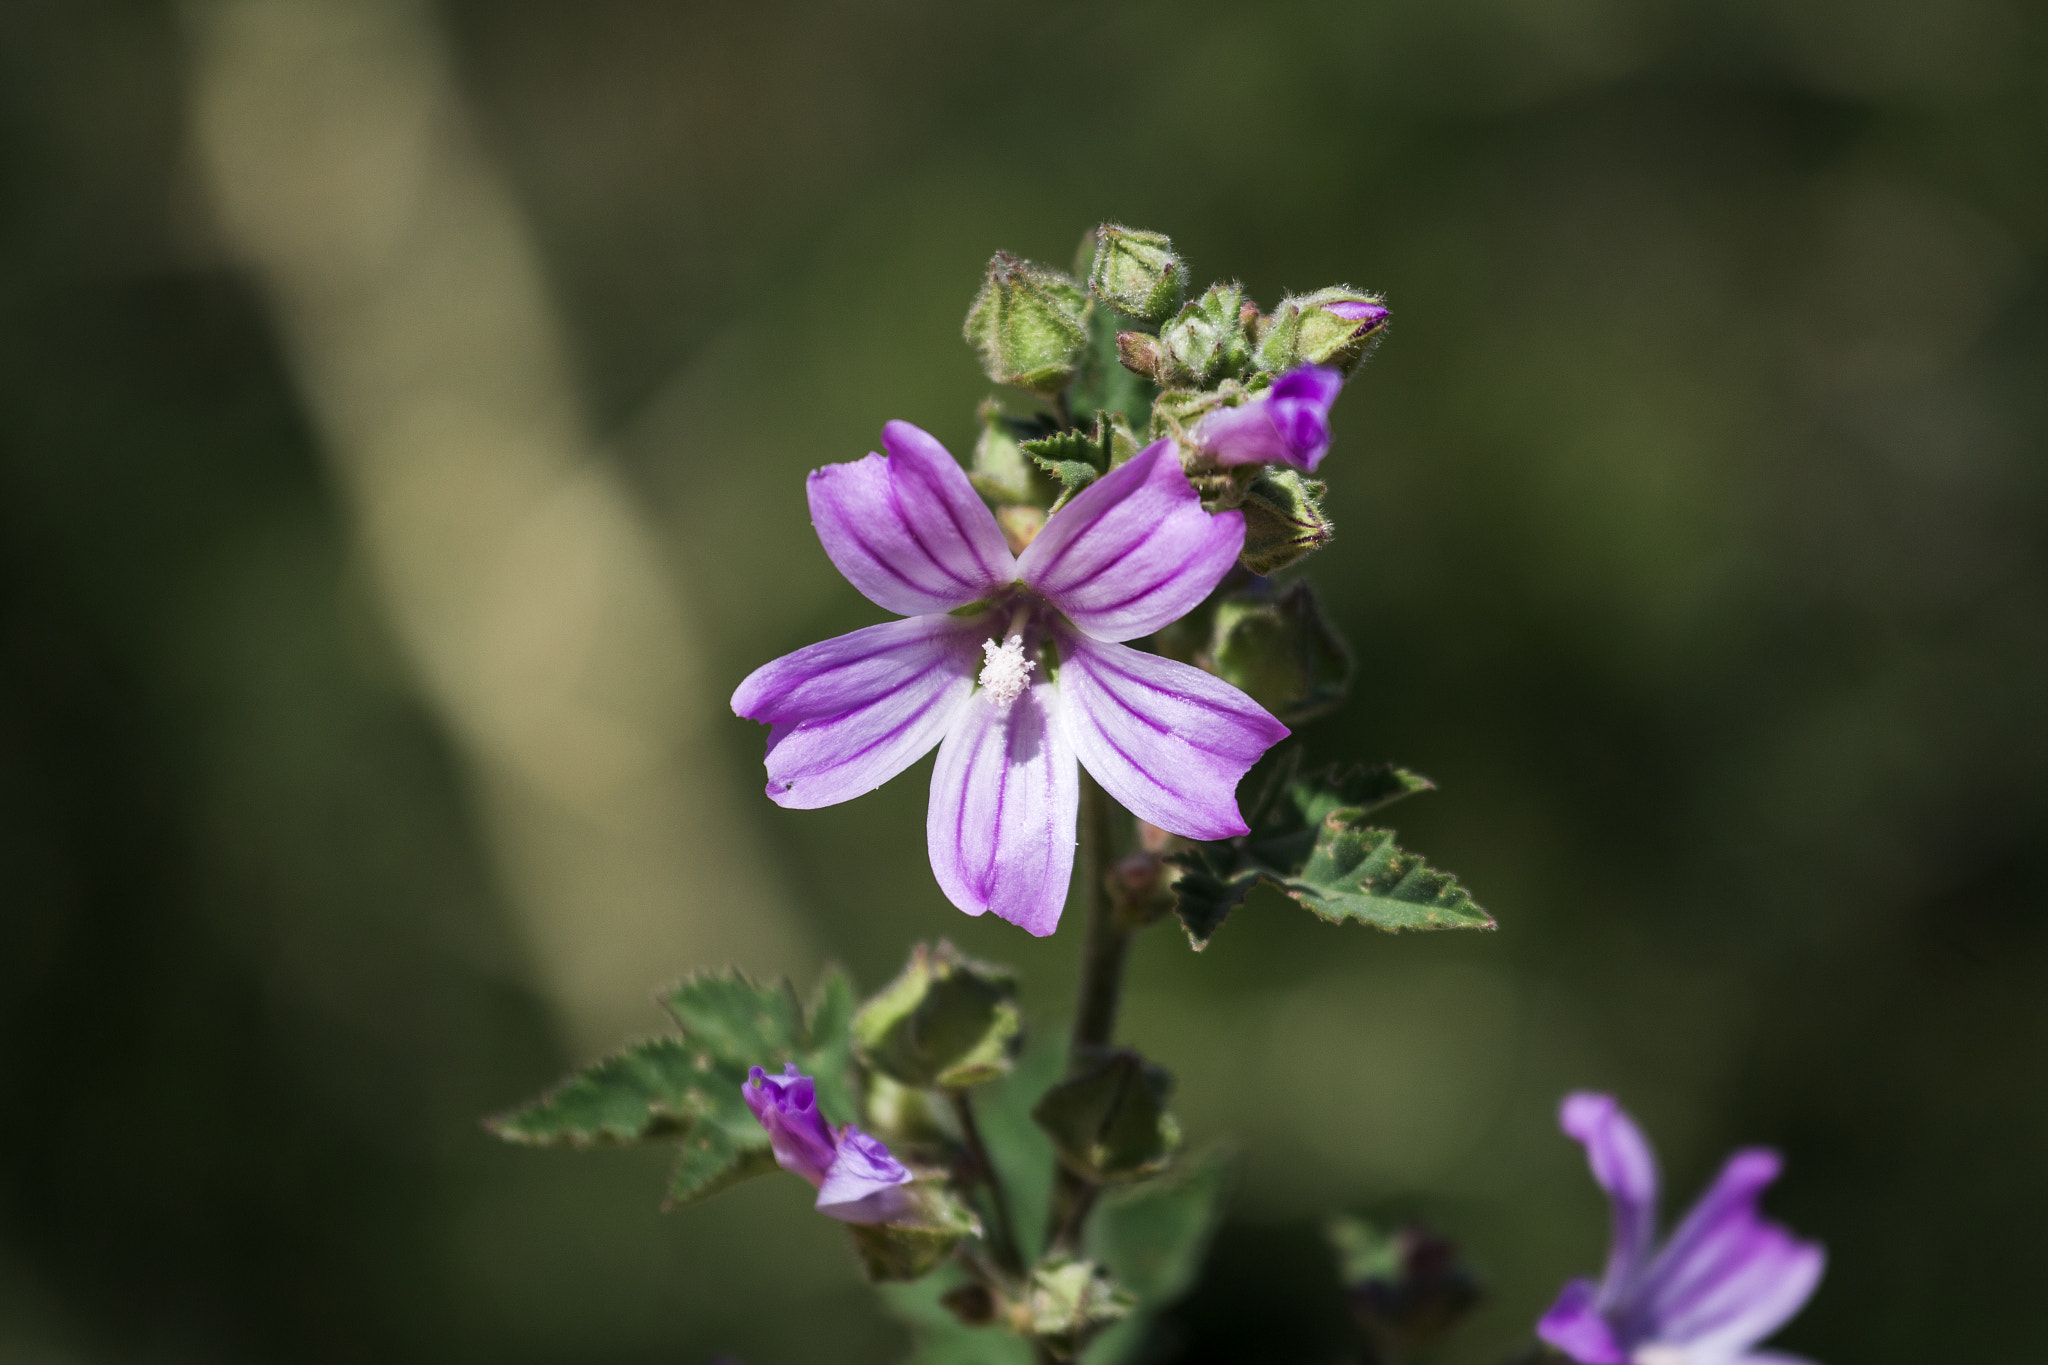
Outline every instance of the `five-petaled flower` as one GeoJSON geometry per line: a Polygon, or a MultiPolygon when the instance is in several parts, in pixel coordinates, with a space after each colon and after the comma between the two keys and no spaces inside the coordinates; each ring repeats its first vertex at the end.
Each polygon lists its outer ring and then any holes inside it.
{"type": "Polygon", "coordinates": [[[1206,513],[1167,441],[1156,442],[1082,490],[1015,557],[960,466],[934,437],[898,420],[883,429],[884,454],[815,471],[807,483],[812,520],[831,562],[871,601],[909,618],[866,628],[795,652],[755,670],[732,696],[737,715],[769,724],[767,794],[784,807],[816,809],[870,792],[938,745],[927,818],[929,857],[942,891],[969,915],[992,911],[1038,936],[1053,932],[1064,904],[1074,856],[1080,766],[1138,818],[1181,836],[1209,841],[1247,832],[1234,792],[1249,767],[1289,731],[1242,692],[1203,671],[1120,643],[1154,633],[1200,604],[1239,557],[1245,533],[1241,512],[1206,513]]]}
{"type": "Polygon", "coordinates": [[[909,1207],[903,1187],[913,1181],[913,1174],[893,1158],[884,1144],[850,1124],[834,1129],[818,1111],[813,1078],[799,1074],[795,1063],[789,1063],[783,1076],[772,1076],[756,1065],[741,1090],[747,1106],[768,1133],[776,1163],[819,1188],[815,1208],[825,1215],[846,1223],[887,1223],[902,1217],[909,1207]]]}
{"type": "Polygon", "coordinates": [[[1281,463],[1312,473],[1329,449],[1331,438],[1327,416],[1344,383],[1342,374],[1334,368],[1303,364],[1281,375],[1265,391],[1239,406],[1217,409],[1204,416],[1195,427],[1192,439],[1208,458],[1221,465],[1281,463]]]}
{"type": "Polygon", "coordinates": [[[1822,1248],[1761,1217],[1756,1203],[1782,1167],[1778,1154],[1764,1148],[1736,1152],[1660,1250],[1655,1244],[1659,1176],[1654,1155],[1638,1127],[1611,1096],[1580,1092],[1566,1097],[1559,1116],[1562,1129],[1585,1146],[1594,1178],[1610,1196],[1613,1216],[1612,1246],[1604,1277],[1598,1284],[1581,1278],[1568,1284],[1537,1327],[1540,1338],[1582,1365],[1804,1365],[1794,1357],[1753,1349],[1801,1309],[1820,1281],[1826,1259],[1822,1248]]]}

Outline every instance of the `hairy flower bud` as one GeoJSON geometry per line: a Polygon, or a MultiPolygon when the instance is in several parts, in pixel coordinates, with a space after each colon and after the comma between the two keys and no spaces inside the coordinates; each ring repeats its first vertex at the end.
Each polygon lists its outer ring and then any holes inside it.
{"type": "Polygon", "coordinates": [[[1239,562],[1249,572],[1260,575],[1271,574],[1294,563],[1328,542],[1334,531],[1320,504],[1325,485],[1287,468],[1268,468],[1251,484],[1240,505],[1245,517],[1245,539],[1239,562]]]}
{"type": "Polygon", "coordinates": [[[1089,280],[1089,291],[1125,314],[1153,324],[1167,317],[1180,305],[1188,284],[1187,266],[1174,252],[1169,238],[1162,234],[1140,231],[1106,223],[1096,230],[1096,245],[1089,280]]]}
{"type": "Polygon", "coordinates": [[[934,949],[919,943],[899,977],[859,1009],[851,1027],[857,1054],[870,1069],[908,1086],[954,1088],[976,1085],[1008,1073],[1020,1033],[1022,1019],[1015,1003],[1016,980],[1008,969],[970,959],[943,940],[934,949]]]}
{"type": "Polygon", "coordinates": [[[1251,344],[1248,320],[1257,316],[1255,307],[1248,310],[1240,286],[1234,282],[1215,284],[1199,298],[1185,306],[1162,331],[1158,342],[1161,353],[1157,378],[1170,388],[1200,388],[1240,374],[1250,358],[1251,344]]]}
{"type": "Polygon", "coordinates": [[[1067,275],[999,251],[989,262],[982,286],[963,327],[966,338],[981,354],[988,377],[1047,397],[1058,393],[1072,381],[1087,335],[1083,320],[1087,297],[1078,284],[1067,275]]]}
{"type": "Polygon", "coordinates": [[[1278,374],[1304,364],[1330,365],[1347,376],[1376,343],[1389,313],[1381,297],[1343,287],[1330,287],[1305,296],[1286,298],[1264,322],[1254,359],[1260,370],[1278,374]]]}

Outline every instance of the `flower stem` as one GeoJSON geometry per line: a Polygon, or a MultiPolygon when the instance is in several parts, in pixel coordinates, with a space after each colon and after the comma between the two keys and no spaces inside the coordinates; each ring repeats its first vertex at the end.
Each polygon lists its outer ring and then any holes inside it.
{"type": "Polygon", "coordinates": [[[992,1246],[999,1266],[1010,1275],[1021,1277],[1025,1267],[1015,1234],[1014,1221],[1006,1191],[990,1157],[980,1132],[968,1092],[960,1090],[947,1091],[969,1155],[976,1168],[977,1176],[989,1193],[994,1235],[992,1246]]]}
{"type": "MultiPolygon", "coordinates": [[[[1070,1049],[1070,1065],[1084,1050],[1109,1045],[1114,1034],[1131,934],[1117,919],[1108,892],[1106,873],[1113,856],[1111,826],[1115,805],[1086,773],[1081,774],[1079,791],[1080,875],[1087,916],[1080,983],[1070,1049]]],[[[1056,1171],[1047,1240],[1051,1250],[1077,1251],[1082,1228],[1098,1191],[1093,1183],[1062,1165],[1056,1171]]]]}

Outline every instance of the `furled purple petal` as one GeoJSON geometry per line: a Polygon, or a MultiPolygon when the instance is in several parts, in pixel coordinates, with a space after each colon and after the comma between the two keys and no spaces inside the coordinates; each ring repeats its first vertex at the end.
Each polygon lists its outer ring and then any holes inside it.
{"type": "Polygon", "coordinates": [[[1629,1357],[1616,1340],[1610,1325],[1595,1306],[1596,1288],[1590,1280],[1578,1279],[1568,1283],[1536,1327],[1540,1339],[1584,1365],[1625,1365],[1629,1357]]]}
{"type": "Polygon", "coordinates": [[[1712,1340],[1732,1354],[1761,1341],[1799,1310],[1816,1287],[1824,1266],[1824,1252],[1757,1214],[1757,1201],[1782,1168],[1778,1155],[1766,1149],[1747,1149],[1734,1154],[1641,1278],[1631,1315],[1661,1338],[1691,1342],[1712,1340]]]}
{"type": "Polygon", "coordinates": [[[1215,410],[1203,417],[1193,432],[1195,442],[1219,465],[1282,463],[1312,473],[1330,448],[1328,412],[1342,387],[1342,373],[1332,368],[1305,364],[1279,377],[1268,390],[1240,406],[1215,410]]]}
{"type": "Polygon", "coordinates": [[[761,1066],[752,1067],[748,1081],[742,1084],[743,1100],[767,1133],[778,1165],[817,1186],[823,1183],[836,1158],[837,1146],[833,1133],[817,1109],[813,1079],[799,1074],[795,1063],[789,1063],[783,1076],[770,1076],[761,1066]]]}
{"type": "Polygon", "coordinates": [[[785,808],[812,809],[858,797],[888,781],[937,744],[972,688],[979,657],[979,643],[990,631],[983,621],[939,615],[882,623],[801,649],[757,669],[736,689],[731,706],[739,716],[772,724],[767,749],[768,795],[785,808]]]}
{"type": "Polygon", "coordinates": [[[1562,1102],[1559,1123],[1565,1133],[1585,1146],[1594,1179],[1610,1197],[1613,1215],[1611,1252],[1599,1296],[1602,1307],[1611,1306],[1628,1294],[1648,1258],[1655,1230],[1659,1178],[1654,1154],[1640,1130],[1611,1095],[1575,1091],[1562,1102]]]}
{"type": "Polygon", "coordinates": [[[902,615],[942,613],[982,598],[1015,579],[1015,562],[990,511],[974,491],[961,467],[933,437],[907,422],[891,421],[883,428],[885,455],[871,454],[860,461],[827,466],[810,474],[808,488],[812,522],[829,557],[842,574],[871,601],[902,615]]]}
{"type": "Polygon", "coordinates": [[[933,774],[927,828],[930,859],[939,884],[953,904],[971,915],[990,911],[1040,937],[1053,932],[1064,904],[1074,858],[1078,796],[1078,771],[1074,753],[1053,715],[1061,700],[1053,684],[1038,681],[1008,703],[992,701],[988,690],[980,690],[962,707],[940,747],[933,774]]]}
{"type": "Polygon", "coordinates": [[[1236,800],[1237,783],[1266,750],[1289,734],[1288,729],[1237,688],[1189,665],[1064,630],[1060,632],[1060,708],[1056,719],[1083,765],[1111,796],[1141,819],[1177,835],[1204,840],[1226,838],[1248,832],[1236,800]]]}
{"type": "Polygon", "coordinates": [[[1388,310],[1384,305],[1358,300],[1339,300],[1322,305],[1326,312],[1346,320],[1361,322],[1377,322],[1388,316],[1388,310]]]}
{"type": "Polygon", "coordinates": [[[1779,1225],[1756,1222],[1743,1238],[1724,1244],[1721,1258],[1711,1270],[1689,1284],[1685,1296],[1659,1304],[1658,1338],[1683,1344],[1695,1359],[1710,1361],[1734,1357],[1770,1336],[1801,1309],[1814,1292],[1825,1270],[1825,1254],[1819,1246],[1801,1241],[1779,1225]]]}
{"type": "Polygon", "coordinates": [[[1243,547],[1243,513],[1232,511],[1211,515],[1203,510],[1168,441],[1154,443],[1080,492],[1046,524],[1020,558],[1017,574],[1085,632],[1099,640],[1122,641],[1150,634],[1186,614],[1202,601],[1228,571],[1243,547]]]}
{"type": "Polygon", "coordinates": [[[908,1211],[908,1200],[902,1188],[913,1180],[912,1173],[892,1157],[884,1143],[849,1125],[842,1133],[835,1158],[818,1193],[815,1208],[827,1216],[847,1223],[883,1223],[893,1221],[908,1211]]]}

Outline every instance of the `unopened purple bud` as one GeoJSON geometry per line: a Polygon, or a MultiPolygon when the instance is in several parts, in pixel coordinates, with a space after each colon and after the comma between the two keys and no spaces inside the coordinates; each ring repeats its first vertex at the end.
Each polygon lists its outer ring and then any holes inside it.
{"type": "Polygon", "coordinates": [[[1359,323],[1376,323],[1388,316],[1388,309],[1382,304],[1358,300],[1340,300],[1324,305],[1325,311],[1340,318],[1359,323]]]}
{"type": "Polygon", "coordinates": [[[913,1180],[913,1174],[891,1155],[884,1143],[849,1125],[842,1132],[835,1159],[820,1189],[815,1206],[819,1212],[843,1222],[872,1224],[896,1221],[909,1211],[909,1200],[903,1188],[913,1180]]]}
{"type": "Polygon", "coordinates": [[[837,1145],[831,1128],[817,1109],[813,1078],[800,1075],[795,1064],[789,1063],[783,1076],[770,1076],[760,1066],[754,1066],[742,1088],[745,1103],[769,1135],[771,1147],[778,1165],[817,1186],[822,1185],[834,1163],[837,1145]]]}
{"type": "Polygon", "coordinates": [[[1328,451],[1330,440],[1328,413],[1344,382],[1336,369],[1305,364],[1280,376],[1264,393],[1239,407],[1216,409],[1201,419],[1194,432],[1195,440],[1207,456],[1219,465],[1284,464],[1312,473],[1328,451]]]}

